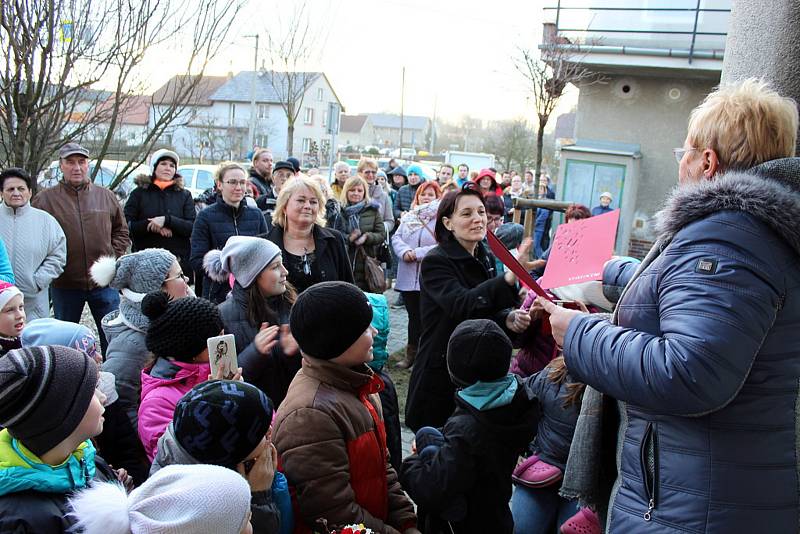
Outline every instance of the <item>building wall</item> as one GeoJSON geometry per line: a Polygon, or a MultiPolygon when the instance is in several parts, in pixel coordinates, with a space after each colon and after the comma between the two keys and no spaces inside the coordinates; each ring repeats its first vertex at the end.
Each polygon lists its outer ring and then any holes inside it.
{"type": "Polygon", "coordinates": [[[608,83],[581,88],[579,99],[576,123],[576,138],[639,144],[641,148],[640,181],[636,198],[632,240],[649,241],[654,240],[650,219],[662,206],[667,194],[677,183],[678,166],[672,153],[673,148],[683,146],[689,114],[719,81],[675,79],[651,77],[617,76],[608,76],[608,83]]]}

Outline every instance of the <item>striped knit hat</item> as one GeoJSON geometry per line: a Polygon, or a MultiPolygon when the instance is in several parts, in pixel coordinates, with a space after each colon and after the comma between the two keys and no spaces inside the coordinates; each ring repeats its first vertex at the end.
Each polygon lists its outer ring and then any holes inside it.
{"type": "Polygon", "coordinates": [[[71,434],[77,428],[87,411],[93,396],[98,377],[98,369],[96,363],[82,351],[62,346],[41,346],[12,350],[0,359],[0,426],[7,428],[10,434],[24,444],[30,451],[39,456],[52,449],[71,434]]]}

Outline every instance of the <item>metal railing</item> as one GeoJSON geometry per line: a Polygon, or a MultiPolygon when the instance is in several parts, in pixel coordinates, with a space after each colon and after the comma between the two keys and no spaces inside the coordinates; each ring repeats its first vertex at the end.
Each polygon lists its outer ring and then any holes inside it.
{"type": "MultiPolygon", "coordinates": [[[[691,38],[687,54],[668,54],[672,56],[686,55],[690,65],[695,55],[695,47],[698,36],[726,37],[728,32],[698,31],[698,24],[701,13],[730,13],[730,8],[707,8],[701,7],[702,0],[697,0],[696,7],[672,7],[656,8],[634,7],[616,7],[588,6],[584,7],[566,6],[561,5],[561,0],[557,0],[557,6],[543,6],[544,11],[555,11],[555,34],[557,35],[563,32],[602,33],[615,34],[651,34],[674,35],[684,35],[691,38]],[[574,28],[564,27],[560,25],[562,15],[564,11],[569,12],[581,11],[596,12],[639,12],[694,13],[692,31],[686,31],[667,29],[645,29],[613,28],[574,28]]],[[[710,56],[716,58],[718,54],[714,53],[710,56]]]]}

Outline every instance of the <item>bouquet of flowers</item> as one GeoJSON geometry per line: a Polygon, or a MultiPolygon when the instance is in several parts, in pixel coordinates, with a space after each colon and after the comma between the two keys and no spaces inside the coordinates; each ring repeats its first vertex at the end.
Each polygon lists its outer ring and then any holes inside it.
{"type": "Polygon", "coordinates": [[[364,526],[363,524],[354,524],[345,526],[340,529],[336,529],[330,530],[325,520],[318,520],[318,522],[322,524],[325,530],[329,534],[373,534],[373,530],[364,526]]]}

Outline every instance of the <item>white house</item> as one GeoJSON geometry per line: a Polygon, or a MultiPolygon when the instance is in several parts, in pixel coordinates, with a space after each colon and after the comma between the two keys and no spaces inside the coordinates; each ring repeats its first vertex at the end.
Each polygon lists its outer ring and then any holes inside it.
{"type": "MultiPolygon", "coordinates": [[[[263,71],[245,71],[227,77],[208,77],[209,81],[170,129],[163,142],[170,144],[182,155],[214,159],[243,159],[252,148],[249,144],[252,84],[255,76],[255,107],[256,119],[254,145],[271,148],[277,160],[288,156],[287,143],[287,121],[278,92],[272,85],[270,73],[263,71]]],[[[300,104],[300,112],[295,123],[294,140],[294,155],[303,159],[305,163],[312,164],[314,157],[319,158],[330,143],[330,136],[326,133],[329,102],[341,103],[323,72],[297,73],[308,78],[308,85],[300,104]]],[[[157,104],[150,119],[155,120],[159,110],[157,104]]],[[[170,81],[161,91],[167,96],[170,81]]]]}

